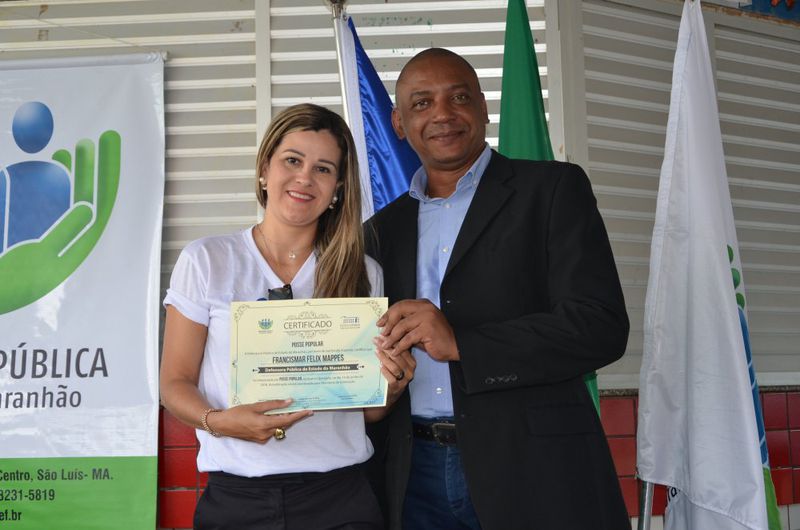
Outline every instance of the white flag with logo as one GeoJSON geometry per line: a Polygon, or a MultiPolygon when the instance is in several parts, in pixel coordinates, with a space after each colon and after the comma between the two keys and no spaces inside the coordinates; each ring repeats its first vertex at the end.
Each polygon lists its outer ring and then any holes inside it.
{"type": "Polygon", "coordinates": [[[741,265],[725,166],[715,91],[700,1],[685,1],[674,64],[670,109],[651,251],[650,271],[645,310],[643,362],[641,367],[637,466],[641,480],[668,486],[669,496],[665,529],[719,530],[768,529],[764,481],[758,426],[757,387],[749,372],[741,265]]]}

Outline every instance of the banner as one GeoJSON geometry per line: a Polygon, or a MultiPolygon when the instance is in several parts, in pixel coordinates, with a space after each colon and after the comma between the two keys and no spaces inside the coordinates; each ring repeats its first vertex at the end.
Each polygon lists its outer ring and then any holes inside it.
{"type": "Polygon", "coordinates": [[[684,3],[674,63],[670,108],[653,235],[645,310],[643,358],[640,377],[637,464],[639,477],[644,481],[668,486],[668,504],[665,520],[666,530],[760,530],[780,528],[769,471],[758,392],[749,349],[743,277],[723,152],[715,89],[700,1],[684,3]]]}
{"type": "Polygon", "coordinates": [[[16,530],[52,528],[81,530],[118,528],[150,530],[155,527],[157,461],[159,277],[164,173],[163,59],[157,54],[93,58],[0,62],[0,433],[0,526],[16,530]]]}

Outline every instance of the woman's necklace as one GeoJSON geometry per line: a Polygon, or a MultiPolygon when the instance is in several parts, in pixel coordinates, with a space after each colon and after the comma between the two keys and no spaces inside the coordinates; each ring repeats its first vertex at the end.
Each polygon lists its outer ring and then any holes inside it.
{"type": "MultiPolygon", "coordinates": [[[[261,229],[261,224],[257,224],[256,227],[260,235],[266,252],[267,252],[270,247],[267,244],[267,239],[263,232],[262,227],[261,229]]],[[[288,255],[288,259],[294,260],[298,257],[294,250],[289,250],[288,255]]]]}
{"type": "MultiPolygon", "coordinates": [[[[298,268],[296,261],[299,252],[292,249],[286,255],[290,261],[286,263],[282,263],[278,256],[267,243],[268,239],[262,231],[261,224],[257,224],[256,228],[261,238],[264,249],[264,257],[276,269],[281,269],[276,271],[283,281],[292,279],[298,268]],[[270,260],[270,253],[274,257],[270,260]],[[286,277],[279,273],[284,272],[286,277]],[[274,260],[274,264],[270,262],[274,260]]],[[[301,249],[301,253],[311,250],[311,247],[305,249],[301,249]]]]}

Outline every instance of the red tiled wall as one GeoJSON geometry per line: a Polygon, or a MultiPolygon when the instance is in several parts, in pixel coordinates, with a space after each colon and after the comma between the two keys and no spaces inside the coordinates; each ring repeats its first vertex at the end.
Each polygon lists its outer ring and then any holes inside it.
{"type": "Polygon", "coordinates": [[[198,472],[196,466],[196,458],[198,446],[194,430],[178,421],[166,410],[162,409],[160,417],[159,461],[158,528],[192,529],[192,518],[197,501],[206,482],[206,474],[198,472]]]}
{"type": "MultiPolygon", "coordinates": [[[[159,527],[167,529],[187,529],[192,527],[192,515],[198,498],[206,484],[207,476],[197,471],[195,463],[197,445],[194,430],[180,423],[167,412],[162,410],[159,446],[159,527]]],[[[784,505],[800,503],[800,392],[766,392],[761,395],[772,472],[778,503],[784,505]]],[[[639,485],[635,476],[636,454],[636,425],[638,398],[634,397],[607,397],[601,399],[601,416],[617,471],[628,511],[631,516],[638,516],[638,497],[639,485]]],[[[656,515],[664,514],[666,494],[664,487],[656,486],[652,511],[656,515]]]]}
{"type": "MultiPolygon", "coordinates": [[[[765,392],[761,394],[770,462],[778,505],[787,505],[800,503],[800,392],[765,392]]],[[[631,516],[639,516],[638,506],[639,484],[635,476],[636,446],[635,438],[638,401],[637,397],[608,397],[601,399],[601,416],[617,471],[628,511],[631,516]]],[[[656,486],[654,495],[653,510],[654,516],[663,514],[666,503],[666,493],[664,487],[656,486]]]]}

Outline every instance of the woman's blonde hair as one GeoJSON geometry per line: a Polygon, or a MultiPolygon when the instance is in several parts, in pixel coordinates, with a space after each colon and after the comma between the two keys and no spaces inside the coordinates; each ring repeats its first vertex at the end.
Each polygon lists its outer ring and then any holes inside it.
{"type": "Polygon", "coordinates": [[[317,256],[314,297],[342,297],[369,296],[370,287],[364,260],[364,241],[361,223],[361,190],[357,156],[354,141],[346,123],[339,115],[328,109],[314,104],[300,104],[285,109],[273,119],[261,142],[256,161],[256,193],[259,204],[266,209],[268,198],[260,179],[271,158],[284,137],[290,133],[302,131],[328,131],[334,136],[341,151],[337,179],[339,184],[335,193],[337,200],[333,209],[327,209],[318,220],[315,248],[317,256]]]}

